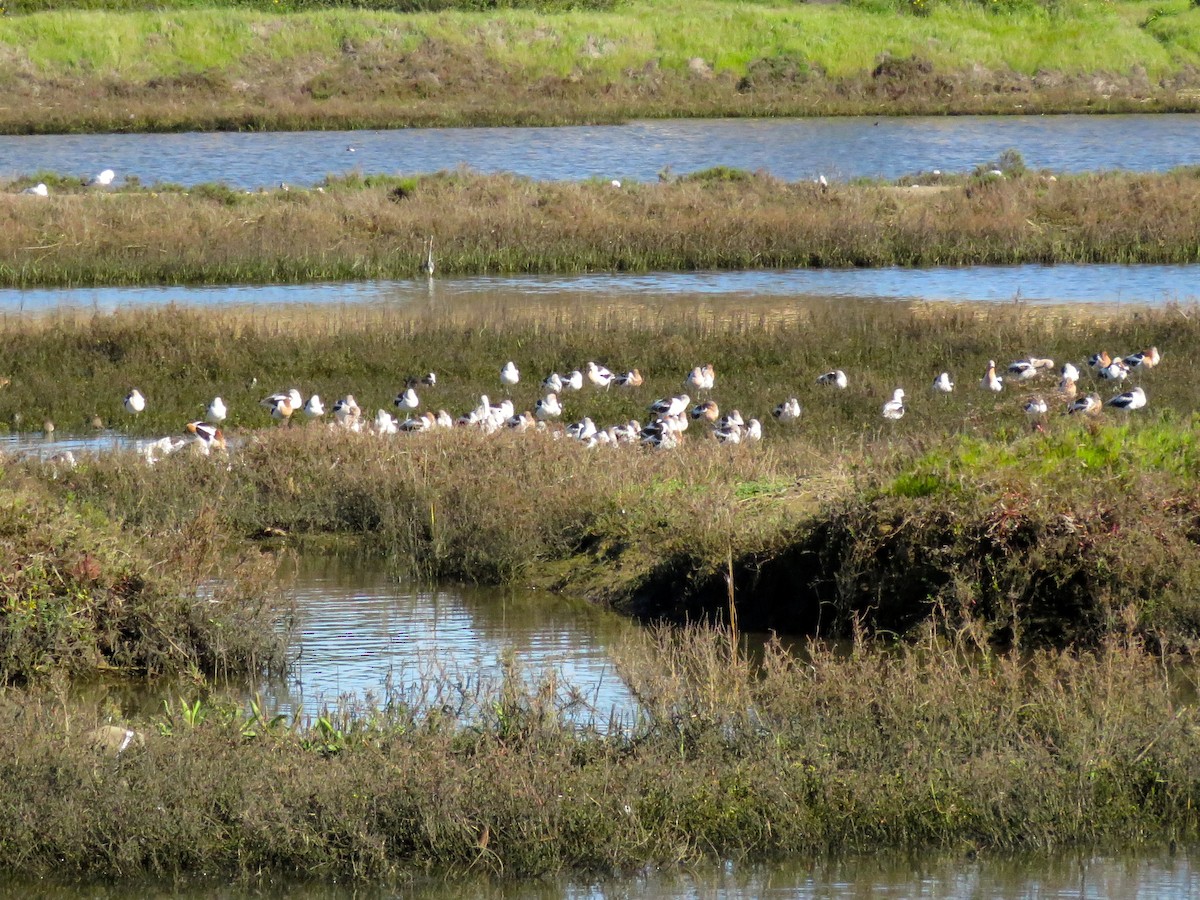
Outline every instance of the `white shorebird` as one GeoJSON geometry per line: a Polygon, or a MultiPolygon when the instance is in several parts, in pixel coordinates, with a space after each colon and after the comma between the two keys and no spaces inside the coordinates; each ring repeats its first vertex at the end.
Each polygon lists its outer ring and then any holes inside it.
{"type": "Polygon", "coordinates": [[[561,390],[571,390],[578,391],[582,389],[583,383],[583,374],[579,370],[575,370],[567,375],[562,377],[562,385],[561,390]]]}
{"type": "Polygon", "coordinates": [[[725,428],[715,427],[713,430],[713,435],[719,443],[741,444],[743,435],[742,428],[736,427],[725,428]]]}
{"type": "Polygon", "coordinates": [[[45,183],[37,183],[39,184],[27,188],[22,191],[23,194],[44,197],[49,197],[49,190],[45,183]]]}
{"type": "Polygon", "coordinates": [[[514,363],[510,360],[502,369],[500,375],[501,383],[506,386],[512,386],[517,384],[520,379],[519,371],[514,363]]]}
{"type": "Polygon", "coordinates": [[[548,418],[556,418],[562,415],[562,408],[557,396],[554,392],[550,392],[537,403],[535,409],[535,415],[540,420],[544,420],[548,418]]]}
{"type": "Polygon", "coordinates": [[[762,440],[762,426],[760,421],[756,418],[751,418],[746,424],[743,436],[743,441],[756,442],[762,440]]]}
{"type": "Polygon", "coordinates": [[[817,383],[826,386],[833,386],[842,389],[846,389],[848,385],[848,378],[843,370],[838,369],[827,372],[821,375],[817,379],[817,383]]]}
{"type": "Polygon", "coordinates": [[[398,426],[396,421],[386,410],[378,409],[374,422],[374,430],[381,435],[391,435],[398,433],[398,426]]]}
{"type": "Polygon", "coordinates": [[[126,411],[132,414],[138,414],[145,410],[146,404],[145,398],[138,389],[135,388],[129,392],[125,398],[123,404],[126,411]]]}
{"type": "Polygon", "coordinates": [[[294,388],[285,393],[276,393],[260,401],[260,405],[270,410],[272,418],[283,421],[290,421],[290,417],[297,411],[302,409],[304,405],[303,400],[298,390],[294,388]]]}
{"type": "Polygon", "coordinates": [[[981,386],[985,389],[995,392],[999,392],[1003,390],[1003,379],[995,374],[996,364],[994,360],[989,360],[987,370],[981,382],[981,386]]]}
{"type": "Polygon", "coordinates": [[[438,382],[437,374],[431,371],[423,376],[420,380],[421,384],[430,387],[435,387],[438,382]]]}
{"type": "Polygon", "coordinates": [[[546,391],[554,393],[560,393],[564,387],[564,382],[562,377],[557,372],[553,372],[542,381],[542,386],[546,391]]]}
{"type": "Polygon", "coordinates": [[[1044,415],[1048,412],[1048,405],[1042,397],[1036,396],[1029,399],[1023,406],[1024,412],[1029,416],[1034,417],[1044,415]]]}
{"type": "Polygon", "coordinates": [[[1077,414],[1096,415],[1101,411],[1102,407],[1099,396],[1095,394],[1089,394],[1078,398],[1068,405],[1067,410],[1068,414],[1077,414]]]}
{"type": "Polygon", "coordinates": [[[310,396],[303,409],[303,414],[309,418],[317,418],[324,415],[326,411],[319,395],[314,393],[310,396]]]}
{"type": "Polygon", "coordinates": [[[903,417],[906,411],[903,399],[905,395],[903,388],[896,388],[893,394],[893,398],[885,403],[882,408],[882,414],[884,418],[892,420],[897,420],[903,417]]]}
{"type": "Polygon", "coordinates": [[[611,371],[604,367],[596,364],[595,362],[589,361],[586,366],[586,376],[588,381],[596,387],[601,387],[606,389],[610,387],[615,377],[611,371]]]}
{"type": "Polygon", "coordinates": [[[694,367],[689,373],[685,380],[686,385],[698,392],[704,392],[711,391],[715,385],[715,368],[711,363],[700,366],[694,367]]]}
{"type": "Polygon", "coordinates": [[[686,393],[674,397],[659,399],[649,406],[649,411],[664,418],[670,418],[681,415],[686,411],[691,399],[686,393]]]}
{"type": "Polygon", "coordinates": [[[422,271],[426,274],[428,278],[432,279],[435,273],[435,265],[433,243],[433,236],[430,236],[425,244],[424,251],[424,257],[422,261],[422,271]]]}
{"type": "Polygon", "coordinates": [[[626,387],[638,387],[642,385],[644,380],[639,370],[635,368],[625,373],[615,376],[614,380],[617,386],[626,387]]]}
{"type": "Polygon", "coordinates": [[[742,415],[739,410],[734,409],[716,422],[717,427],[722,428],[736,427],[741,428],[747,424],[743,419],[742,415]]]}
{"type": "Polygon", "coordinates": [[[690,412],[691,418],[696,420],[703,419],[711,423],[715,423],[720,416],[719,408],[716,402],[710,399],[693,407],[690,412]]]}
{"type": "Polygon", "coordinates": [[[399,431],[411,433],[412,432],[422,433],[431,430],[436,424],[436,417],[430,412],[426,412],[420,416],[413,418],[407,418],[397,426],[399,431]]]}
{"type": "Polygon", "coordinates": [[[567,433],[572,437],[581,441],[587,441],[595,437],[597,430],[596,426],[590,417],[586,417],[580,421],[567,427],[567,433]]]}
{"type": "Polygon", "coordinates": [[[1153,346],[1148,349],[1125,357],[1124,362],[1131,368],[1152,368],[1158,365],[1161,359],[1161,355],[1156,346],[1153,346]]]}
{"type": "Polygon", "coordinates": [[[358,422],[361,411],[353,395],[347,395],[335,402],[333,408],[333,414],[337,423],[345,427],[349,427],[358,422]]]}
{"type": "Polygon", "coordinates": [[[1128,375],[1130,367],[1123,359],[1112,360],[1108,365],[1099,367],[1097,371],[1100,377],[1107,380],[1125,380],[1128,375]]]}
{"type": "Polygon", "coordinates": [[[1097,370],[1108,367],[1113,361],[1107,351],[1101,351],[1088,358],[1088,364],[1090,368],[1097,370]]]}
{"type": "Polygon", "coordinates": [[[951,393],[954,388],[954,384],[951,380],[950,376],[948,372],[941,372],[933,383],[933,390],[943,393],[951,393]]]}
{"type": "Polygon", "coordinates": [[[185,427],[187,432],[194,436],[198,444],[203,447],[205,453],[212,449],[225,449],[226,445],[222,431],[215,425],[201,421],[189,422],[185,427]]]}
{"type": "Polygon", "coordinates": [[[772,415],[782,423],[790,423],[799,419],[802,413],[802,408],[797,398],[793,397],[777,405],[773,411],[772,415]]]}
{"type": "Polygon", "coordinates": [[[1060,377],[1065,380],[1069,380],[1076,383],[1079,379],[1080,373],[1077,367],[1068,361],[1062,367],[1060,373],[1060,377]]]}
{"type": "Polygon", "coordinates": [[[115,172],[111,169],[105,169],[92,177],[88,182],[88,186],[102,186],[106,187],[111,185],[115,178],[115,172]]]}
{"type": "Polygon", "coordinates": [[[206,412],[207,418],[219,424],[225,420],[227,416],[227,409],[225,404],[220,396],[215,396],[209,405],[206,412]]]}
{"type": "Polygon", "coordinates": [[[1131,390],[1115,396],[1108,400],[1106,405],[1125,410],[1135,410],[1145,407],[1147,403],[1147,399],[1144,391],[1142,387],[1138,386],[1131,390]]]}
{"type": "Polygon", "coordinates": [[[440,428],[452,428],[454,424],[454,420],[447,411],[443,409],[438,411],[435,420],[436,426],[440,428]]]}
{"type": "Polygon", "coordinates": [[[1007,372],[1018,380],[1026,380],[1036,377],[1043,372],[1052,370],[1054,366],[1054,360],[1046,358],[1030,357],[1024,360],[1014,361],[1007,366],[1007,372]]]}
{"type": "Polygon", "coordinates": [[[409,387],[394,398],[394,405],[399,408],[411,411],[420,407],[420,401],[413,387],[409,387]]]}

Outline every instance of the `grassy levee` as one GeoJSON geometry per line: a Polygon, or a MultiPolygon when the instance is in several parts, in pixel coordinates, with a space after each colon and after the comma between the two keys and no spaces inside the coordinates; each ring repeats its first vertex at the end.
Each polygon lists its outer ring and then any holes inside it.
{"type": "Polygon", "coordinates": [[[19,132],[333,128],[594,122],[640,117],[746,115],[1193,110],[1197,107],[1200,13],[1188,1],[1037,4],[912,3],[928,15],[909,15],[886,3],[846,5],[707,2],[680,4],[650,0],[601,9],[404,12],[334,9],[285,13],[221,7],[133,11],[58,10],[0,17],[0,84],[8,101],[0,109],[0,131],[19,132]]]}
{"type": "Polygon", "coordinates": [[[284,282],[417,276],[427,236],[433,235],[438,274],[676,270],[812,266],[908,266],[1068,262],[1189,263],[1200,259],[1200,170],[1188,169],[1157,175],[1107,174],[1056,178],[1019,170],[1005,177],[924,178],[925,184],[840,184],[824,189],[724,168],[651,184],[543,183],[507,176],[456,172],[404,178],[350,176],[331,179],[323,193],[293,190],[251,195],[212,185],[190,190],[83,190],[78,180],[43,176],[15,181],[13,191],[39,178],[53,185],[50,198],[0,193],[0,284],[19,286],[190,283],[284,282]]]}
{"type": "Polygon", "coordinates": [[[116,526],[94,506],[52,494],[34,480],[6,467],[0,485],[0,605],[0,684],[20,684],[57,677],[193,675],[197,677],[236,676],[281,667],[285,637],[275,624],[284,610],[269,568],[248,558],[237,562],[215,560],[212,545],[220,540],[203,516],[155,535],[116,526]],[[202,590],[204,580],[219,578],[209,591],[202,590]]]}
{"type": "Polygon", "coordinates": [[[399,696],[372,716],[327,715],[307,728],[210,700],[140,723],[144,736],[115,757],[91,745],[95,714],[46,696],[0,692],[0,797],[8,816],[0,859],[8,872],[62,876],[264,878],[280,876],[382,881],[469,874],[521,878],[566,872],[613,874],[650,865],[897,850],[999,851],[1154,846],[1196,840],[1200,802],[1196,712],[1168,689],[1168,664],[1126,639],[1111,639],[1095,651],[994,655],[978,647],[969,631],[893,651],[861,643],[849,654],[814,645],[805,656],[769,647],[760,666],[731,655],[724,635],[691,630],[648,637],[617,651],[620,667],[644,705],[638,721],[602,735],[567,723],[561,684],[522,682],[518,674],[487,690],[462,694],[449,685],[411,702],[399,696]]]}
{"type": "MultiPolygon", "coordinates": [[[[1200,351],[1200,331],[1186,309],[1096,317],[1007,307],[982,311],[869,303],[795,308],[786,316],[680,320],[592,310],[420,317],[409,311],[312,311],[292,318],[253,314],[129,313],[88,319],[7,323],[3,351],[13,382],[0,393],[0,417],[86,423],[94,413],[142,433],[175,433],[219,392],[231,409],[229,461],[177,455],[149,469],[139,456],[114,454],[57,473],[54,483],[138,529],[176,528],[203,510],[230,533],[358,536],[423,576],[531,583],[588,597],[646,617],[718,618],[728,606],[725,576],[731,563],[743,625],[845,635],[864,614],[875,628],[908,631],[939,608],[950,618],[981,619],[1000,642],[1087,643],[1130,626],[1168,646],[1189,647],[1198,635],[1194,389],[1179,362],[1200,351]],[[518,409],[533,407],[542,374],[597,360],[618,369],[639,366],[648,382],[637,391],[591,389],[564,398],[568,421],[590,415],[602,426],[644,416],[649,401],[681,390],[685,373],[702,359],[716,363],[718,404],[765,420],[761,446],[721,447],[697,425],[677,453],[583,446],[550,434],[481,434],[468,430],[381,438],[333,431],[319,424],[272,427],[257,398],[292,385],[333,398],[353,392],[368,415],[387,407],[408,373],[439,372],[439,387],[422,391],[428,408],[464,412],[485,392],[500,399],[499,367],[516,358],[526,378],[510,392],[518,409]],[[1051,397],[1049,383],[993,396],[976,383],[988,359],[1022,356],[1004,350],[1019,347],[1078,363],[1099,347],[1145,347],[1163,347],[1164,365],[1132,377],[1151,397],[1147,410],[1080,421],[1056,404],[1041,433],[1031,431],[1021,402],[1035,390],[1051,397]],[[897,385],[909,388],[909,412],[901,422],[884,422],[879,407],[897,385]],[[805,404],[800,423],[789,428],[770,419],[775,403],[794,394],[805,404]],[[118,410],[125,389],[139,384],[151,403],[136,421],[118,410]],[[836,365],[851,374],[846,391],[819,387],[814,376],[836,365]],[[944,367],[960,380],[954,395],[934,395],[929,382],[944,367]]],[[[1117,393],[1087,373],[1081,390],[1117,393]]]]}

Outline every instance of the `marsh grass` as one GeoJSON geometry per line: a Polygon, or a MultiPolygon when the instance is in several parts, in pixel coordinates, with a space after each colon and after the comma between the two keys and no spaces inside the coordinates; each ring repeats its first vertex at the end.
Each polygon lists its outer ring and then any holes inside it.
{"type": "MultiPolygon", "coordinates": [[[[878,629],[909,630],[936,611],[986,622],[997,642],[1092,642],[1122,626],[1131,609],[1140,634],[1185,648],[1200,634],[1196,543],[1194,393],[1184,361],[1200,351],[1196,319],[1183,308],[1088,317],[1080,311],[820,303],[787,309],[786,315],[671,315],[647,309],[459,310],[451,314],[362,308],[196,313],[177,310],[9,321],[0,358],[14,373],[0,395],[0,416],[81,421],[96,410],[138,433],[175,433],[219,392],[231,407],[229,460],[179,454],[149,469],[135,454],[107,454],[57,476],[55,484],[139,530],[173,529],[205,509],[223,534],[348,535],[391,555],[418,576],[532,584],[578,594],[648,618],[721,619],[728,607],[724,577],[732,556],[739,616],[745,627],[845,635],[861,616],[878,629]],[[440,384],[420,392],[427,407],[461,414],[486,394],[532,409],[545,373],[583,367],[590,358],[619,371],[638,366],[648,382],[636,391],[590,389],[565,397],[567,422],[589,415],[602,425],[644,418],[651,400],[683,391],[685,373],[703,360],[715,363],[719,406],[763,419],[766,439],[759,446],[718,446],[696,425],[677,454],[585,447],[553,435],[453,431],[382,439],[310,425],[274,426],[257,400],[293,385],[331,399],[353,392],[369,415],[386,407],[408,376],[437,371],[440,384]],[[988,359],[1043,355],[1079,363],[1103,346],[1124,353],[1155,344],[1165,353],[1162,366],[1133,376],[1152,398],[1146,411],[1084,422],[1055,409],[1037,434],[1020,408],[1026,396],[1051,384],[993,395],[977,386],[988,359]],[[879,409],[897,384],[909,389],[909,411],[899,423],[884,422],[879,409]],[[777,424],[769,412],[788,396],[799,396],[805,411],[795,427],[777,424]],[[151,403],[134,422],[119,409],[125,391],[136,383],[151,403]],[[816,375],[835,366],[850,374],[845,392],[816,385],[816,375]],[[959,381],[955,394],[935,395],[928,385],[944,367],[959,381]],[[500,366],[515,359],[524,379],[508,393],[499,384],[500,366]]],[[[1088,374],[1080,388],[1116,393],[1088,374]]]]}
{"type": "MultiPolygon", "coordinates": [[[[312,9],[302,0],[284,0],[269,10],[216,6],[120,11],[58,10],[0,17],[0,83],[10,101],[0,111],[0,130],[23,132],[336,128],[609,122],[641,117],[923,113],[1195,110],[1197,10],[1184,0],[1168,2],[1017,4],[1012,8],[946,1],[924,16],[898,14],[890,2],[872,10],[860,4],[619,3],[538,1],[527,7],[396,12],[344,8],[312,9]]],[[[43,0],[18,0],[12,11],[37,9],[43,0]]]]}
{"type": "Polygon", "coordinates": [[[91,505],[55,495],[8,467],[0,491],[0,557],[4,573],[0,596],[0,684],[23,683],[57,677],[190,675],[196,677],[231,677],[282,668],[285,635],[279,626],[284,607],[269,562],[256,556],[222,558],[224,542],[205,506],[194,507],[187,518],[152,535],[119,527],[91,505]]]}
{"type": "Polygon", "coordinates": [[[377,176],[330,179],[327,190],[243,194],[218,185],[192,189],[88,191],[69,179],[73,193],[39,197],[0,194],[0,283],[17,286],[190,283],[284,282],[418,276],[428,235],[434,235],[439,274],[1045,263],[1186,263],[1198,261],[1194,236],[1200,228],[1200,174],[1193,168],[1164,174],[1064,176],[1053,181],[1037,173],[1002,179],[972,178],[930,189],[874,184],[835,185],[826,191],[811,183],[787,183],[763,174],[712,172],[654,184],[550,183],[460,171],[402,178],[377,176]]]}
{"type": "Polygon", "coordinates": [[[11,816],[0,858],[7,870],[35,876],[51,872],[111,877],[216,875],[254,879],[280,875],[382,881],[426,873],[524,878],[565,872],[607,873],[724,859],[759,860],[781,855],[940,849],[961,852],[1155,845],[1196,839],[1200,779],[1194,749],[1197,719],[1171,684],[1188,675],[1123,636],[1091,651],[991,654],[968,629],[892,649],[859,640],[848,654],[816,643],[799,655],[769,644],[759,664],[731,654],[727,634],[690,629],[637,636],[617,652],[620,666],[643,703],[640,719],[603,732],[572,726],[551,682],[530,684],[516,672],[487,692],[456,700],[435,689],[431,706],[396,696],[387,707],[352,719],[332,711],[305,725],[211,698],[136,724],[146,739],[114,758],[90,747],[87,737],[97,713],[51,695],[7,692],[0,697],[0,799],[11,816]]]}

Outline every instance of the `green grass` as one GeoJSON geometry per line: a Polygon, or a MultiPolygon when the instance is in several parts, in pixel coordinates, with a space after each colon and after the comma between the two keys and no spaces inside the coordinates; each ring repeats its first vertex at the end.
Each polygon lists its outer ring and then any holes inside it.
{"type": "Polygon", "coordinates": [[[702,2],[640,2],[548,13],[546,8],[396,12],[350,8],[251,9],[237,4],[114,12],[70,9],[0,16],[0,80],[14,101],[0,113],[0,128],[8,131],[117,130],[253,127],[357,127],[394,125],[609,121],[639,116],[918,112],[1192,109],[1193,71],[1200,62],[1200,12],[1185,1],[1104,3],[1081,0],[1048,8],[1032,3],[1001,11],[976,3],[938,2],[928,16],[850,5],[702,2]],[[907,69],[874,71],[887,60],[920,60],[907,69]]]}

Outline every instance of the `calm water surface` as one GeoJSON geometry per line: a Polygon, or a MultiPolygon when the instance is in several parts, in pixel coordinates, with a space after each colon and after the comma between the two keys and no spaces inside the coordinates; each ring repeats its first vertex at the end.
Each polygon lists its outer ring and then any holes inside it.
{"type": "Polygon", "coordinates": [[[461,685],[466,692],[498,682],[504,672],[500,660],[511,657],[531,679],[553,672],[561,684],[560,699],[566,700],[568,688],[575,688],[581,703],[570,712],[575,721],[588,722],[594,710],[598,726],[606,726],[610,713],[627,720],[635,714],[634,702],[609,658],[609,648],[633,625],[627,620],[582,603],[528,591],[462,586],[421,589],[397,581],[379,560],[315,555],[285,565],[283,575],[296,602],[295,632],[299,651],[291,678],[283,683],[269,682],[253,687],[276,710],[318,712],[325,706],[361,710],[366,704],[392,696],[418,697],[435,683],[461,685]]]}
{"type": "Polygon", "coordinates": [[[222,181],[234,187],[253,188],[285,182],[308,186],[328,175],[356,171],[367,173],[419,173],[466,166],[481,172],[511,172],[541,180],[622,179],[652,181],[666,168],[681,174],[718,165],[765,171],[790,181],[825,175],[834,180],[863,176],[893,178],[920,171],[967,172],[1009,148],[1019,149],[1029,166],[1064,172],[1116,169],[1157,171],[1200,162],[1200,115],[951,117],[668,120],[636,121],[625,125],[541,128],[470,128],[343,132],[0,136],[0,177],[46,170],[90,176],[105,168],[149,182],[197,183],[222,181]]]}
{"type": "Polygon", "coordinates": [[[38,289],[0,289],[0,315],[20,315],[66,309],[106,311],[173,304],[191,307],[221,307],[323,304],[409,306],[416,308],[452,311],[485,303],[507,306],[622,303],[698,302],[752,310],[758,307],[774,309],[812,299],[870,299],[966,302],[1023,302],[1033,304],[1091,304],[1153,306],[1200,301],[1200,265],[1025,265],[926,268],[820,269],[721,271],[666,273],[444,278],[431,281],[384,281],[253,286],[38,289]]]}
{"type": "Polygon", "coordinates": [[[272,884],[251,890],[210,883],[184,883],[166,888],[151,884],[108,884],[56,885],[45,881],[33,884],[0,879],[0,894],[66,900],[87,897],[96,900],[133,896],[152,897],[297,898],[304,900],[383,900],[390,897],[429,900],[468,898],[475,900],[757,900],[761,898],[790,898],[794,900],[855,900],[873,898],[901,900],[1099,900],[1130,897],[1139,900],[1179,900],[1200,895],[1200,871],[1191,855],[1078,856],[992,859],[934,858],[899,860],[875,857],[858,857],[830,862],[783,861],[767,866],[700,867],[685,873],[656,873],[622,879],[594,880],[546,879],[531,883],[496,884],[479,882],[421,883],[400,888],[345,887],[331,884],[272,884]]]}

